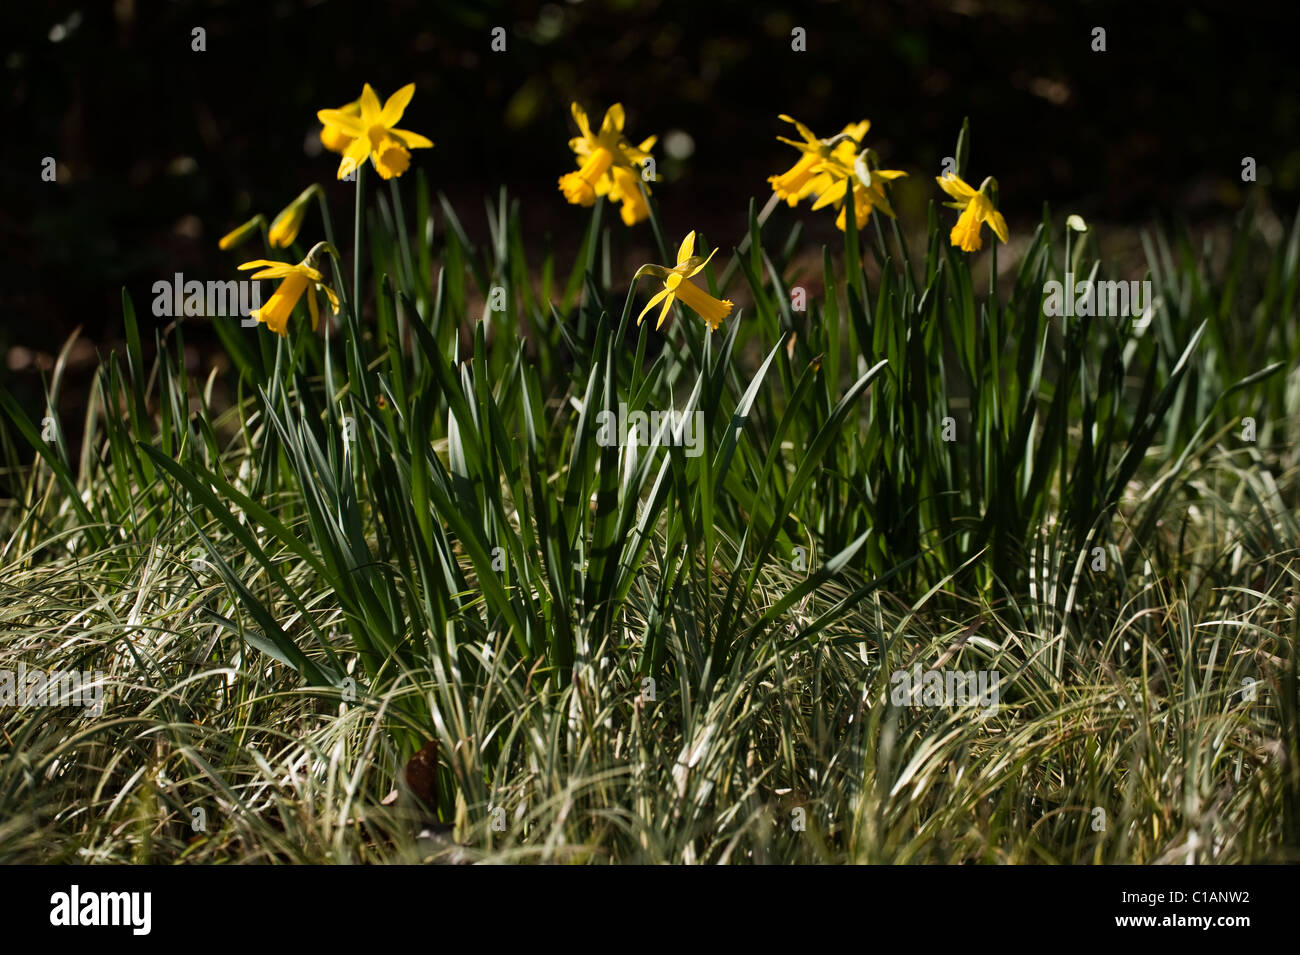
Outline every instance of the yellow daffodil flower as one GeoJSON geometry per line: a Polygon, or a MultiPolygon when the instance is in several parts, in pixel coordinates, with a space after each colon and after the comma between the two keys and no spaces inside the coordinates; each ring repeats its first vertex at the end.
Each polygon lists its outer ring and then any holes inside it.
{"type": "Polygon", "coordinates": [[[578,103],[573,102],[571,111],[581,135],[570,139],[569,144],[580,168],[559,178],[559,187],[569,203],[590,207],[598,196],[609,196],[611,200],[622,203],[621,216],[629,227],[649,217],[649,210],[641,189],[642,164],[655,144],[656,137],[651,136],[634,147],[624,135],[625,112],[621,104],[612,104],[604,115],[599,131],[593,134],[587,115],[578,103]]]}
{"type": "Polygon", "coordinates": [[[338,179],[344,179],[368,157],[382,179],[391,179],[405,172],[410,162],[410,148],[432,148],[433,142],[420,134],[396,128],[415,91],[415,84],[408,84],[392,95],[382,107],[373,88],[366,83],[359,101],[359,115],[351,115],[344,110],[319,110],[317,115],[322,124],[337,128],[354,140],[344,149],[338,172],[338,179]]]}
{"type": "Polygon", "coordinates": [[[620,214],[624,224],[630,227],[649,218],[650,210],[644,194],[641,190],[642,177],[640,173],[632,172],[617,165],[610,170],[613,181],[608,193],[610,201],[621,202],[620,214]]]}
{"type": "Polygon", "coordinates": [[[269,242],[272,247],[286,248],[293,243],[299,232],[311,201],[320,190],[319,185],[314,184],[306,189],[288,206],[278,214],[271,224],[269,231],[269,242]]]}
{"type": "MultiPolygon", "coordinates": [[[[323,122],[320,138],[322,145],[328,150],[341,155],[345,154],[348,148],[353,142],[355,138],[339,126],[323,122]]],[[[339,108],[340,112],[352,117],[359,118],[361,114],[360,99],[339,108]]]]}
{"type": "Polygon", "coordinates": [[[1002,243],[1006,243],[1009,235],[1005,219],[995,208],[989,193],[990,188],[996,184],[992,177],[986,178],[977,192],[957,175],[949,173],[936,179],[941,188],[956,201],[945,205],[962,211],[950,234],[950,243],[967,252],[977,251],[982,247],[981,226],[986,222],[1002,243]]]}
{"type": "Polygon", "coordinates": [[[864,156],[846,166],[837,158],[820,165],[821,174],[828,176],[833,180],[833,184],[823,190],[812,207],[813,211],[834,203],[839,210],[835,225],[842,231],[846,230],[847,197],[849,182],[853,183],[853,197],[856,223],[859,231],[865,227],[873,209],[877,208],[893,219],[895,214],[884,190],[884,182],[907,176],[906,172],[895,170],[873,169],[868,166],[864,156]]]}
{"type": "Polygon", "coordinates": [[[683,240],[678,251],[676,265],[671,268],[655,265],[644,265],[634,276],[634,283],[643,275],[652,275],[663,281],[664,288],[653,296],[638,317],[637,322],[639,326],[644,317],[656,304],[663,303],[655,329],[661,327],[674,300],[679,298],[682,302],[700,315],[708,325],[711,332],[721,325],[723,319],[732,311],[733,304],[730,300],[718,300],[688,280],[704,269],[717,250],[713,250],[707,258],[694,255],[695,232],[691,231],[683,240]]]}
{"type": "Polygon", "coordinates": [[[241,244],[249,238],[259,226],[265,226],[265,217],[259,213],[221,238],[218,245],[221,250],[227,250],[241,244]]]}
{"type": "Polygon", "coordinates": [[[799,159],[786,173],[768,178],[774,192],[792,208],[805,198],[817,195],[834,184],[834,179],[824,167],[827,162],[836,161],[847,167],[851,167],[863,138],[870,127],[870,120],[864,120],[846,125],[840,133],[829,139],[819,139],[807,126],[783,113],[779,118],[796,126],[804,142],[778,137],[779,141],[792,145],[802,153],[799,159]]]}
{"type": "Polygon", "coordinates": [[[267,279],[284,279],[263,307],[251,311],[250,316],[265,324],[273,331],[282,336],[287,335],[287,322],[299,299],[306,293],[313,331],[318,327],[319,309],[313,288],[323,291],[330,303],[334,314],[339,312],[339,300],[334,291],[323,283],[323,274],[312,266],[326,243],[318,243],[301,263],[296,265],[260,259],[246,262],[238,266],[239,270],[263,269],[249,277],[254,280],[267,279]]]}

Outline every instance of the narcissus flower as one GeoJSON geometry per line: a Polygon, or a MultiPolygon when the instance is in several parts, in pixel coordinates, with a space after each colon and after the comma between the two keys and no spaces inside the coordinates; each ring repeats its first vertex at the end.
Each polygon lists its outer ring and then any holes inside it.
{"type": "Polygon", "coordinates": [[[568,141],[580,168],[559,178],[559,187],[568,202],[575,205],[592,206],[598,196],[607,196],[613,201],[622,203],[621,216],[629,227],[649,217],[649,210],[642,192],[642,164],[648,158],[657,138],[652,136],[633,146],[626,138],[624,132],[625,114],[621,104],[612,104],[604,115],[599,131],[593,134],[587,115],[578,103],[573,102],[570,109],[581,135],[568,141]]]}
{"type": "Polygon", "coordinates": [[[408,84],[392,95],[382,107],[373,88],[367,83],[358,102],[359,115],[350,115],[346,108],[318,110],[318,119],[326,126],[335,128],[353,139],[344,149],[338,172],[338,179],[344,179],[368,157],[381,177],[387,179],[399,176],[410,166],[410,149],[433,147],[433,142],[418,133],[395,128],[414,93],[415,84],[408,84]]]}
{"type": "Polygon", "coordinates": [[[286,248],[293,243],[299,232],[311,201],[320,191],[319,185],[314,184],[306,189],[288,206],[278,214],[271,224],[269,231],[269,242],[272,247],[286,248]]]}
{"type": "Polygon", "coordinates": [[[723,319],[732,311],[733,304],[730,300],[718,300],[688,280],[704,269],[717,250],[713,250],[707,258],[694,255],[695,232],[691,231],[680,244],[675,267],[669,268],[656,265],[643,265],[633,278],[634,283],[643,275],[651,275],[663,281],[664,288],[653,296],[638,317],[638,325],[654,306],[662,301],[662,307],[655,328],[661,327],[674,300],[679,298],[682,302],[700,315],[708,325],[711,332],[721,325],[723,319]]]}
{"type": "Polygon", "coordinates": [[[847,196],[850,181],[853,188],[853,198],[857,230],[863,230],[872,211],[877,208],[893,219],[895,215],[884,188],[885,183],[908,175],[904,171],[872,168],[868,159],[874,155],[871,150],[865,150],[847,166],[839,159],[834,158],[820,166],[822,173],[833,180],[833,184],[823,190],[811,208],[815,210],[833,204],[840,210],[835,224],[842,231],[846,230],[847,196]]]}
{"type": "Polygon", "coordinates": [[[870,127],[870,120],[864,120],[846,125],[840,133],[828,139],[819,139],[808,127],[789,116],[782,114],[778,118],[795,126],[803,139],[803,143],[778,136],[779,141],[792,145],[802,153],[799,159],[786,173],[768,178],[775,193],[792,207],[805,198],[818,195],[835,182],[824,165],[830,161],[837,161],[841,166],[851,168],[863,138],[870,127]]]}
{"type": "Polygon", "coordinates": [[[323,283],[323,275],[314,266],[321,253],[329,248],[325,243],[318,243],[301,263],[296,265],[260,259],[238,265],[239,270],[263,269],[249,277],[254,280],[267,279],[284,279],[265,305],[250,312],[250,316],[266,324],[273,331],[282,336],[287,335],[288,320],[299,299],[306,293],[313,331],[318,327],[319,311],[314,289],[325,293],[335,315],[339,310],[339,300],[335,292],[323,283]]]}
{"type": "Polygon", "coordinates": [[[978,251],[982,246],[981,227],[985,222],[1003,243],[1007,242],[1009,233],[1004,217],[995,209],[993,200],[989,194],[991,189],[996,188],[996,181],[991,177],[985,179],[977,191],[955,174],[949,173],[936,179],[941,188],[956,201],[945,205],[962,211],[950,234],[950,243],[967,252],[978,251]]]}

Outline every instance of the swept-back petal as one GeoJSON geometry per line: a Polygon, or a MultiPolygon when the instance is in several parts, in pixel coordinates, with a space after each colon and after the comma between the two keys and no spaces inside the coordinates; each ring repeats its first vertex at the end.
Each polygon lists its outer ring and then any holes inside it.
{"type": "Polygon", "coordinates": [[[600,132],[603,135],[622,132],[625,122],[625,116],[624,109],[621,103],[615,103],[608,108],[602,121],[600,132]]]}
{"type": "Polygon", "coordinates": [[[971,186],[954,174],[950,173],[935,179],[940,187],[949,195],[958,200],[969,199],[977,194],[971,186]]]}
{"type": "Polygon", "coordinates": [[[860,141],[870,129],[870,120],[864,119],[856,123],[847,124],[841,132],[850,136],[854,139],[860,141]]]}
{"type": "Polygon", "coordinates": [[[294,266],[286,265],[280,265],[264,269],[251,275],[250,279],[254,280],[269,279],[267,280],[285,278],[290,275],[295,274],[296,270],[294,266]]]}
{"type": "Polygon", "coordinates": [[[808,144],[812,145],[821,142],[818,138],[808,127],[792,117],[785,114],[780,114],[778,118],[795,125],[801,135],[808,144]]]}
{"type": "Polygon", "coordinates": [[[592,139],[592,135],[588,118],[584,109],[575,101],[571,103],[571,112],[581,134],[584,139],[592,139]]]}
{"type": "Polygon", "coordinates": [[[649,301],[638,316],[637,321],[639,327],[645,315],[656,305],[671,293],[665,288],[654,295],[649,301]]]}
{"type": "Polygon", "coordinates": [[[831,185],[822,191],[811,207],[814,210],[820,209],[826,206],[843,201],[847,193],[848,178],[838,178],[833,181],[831,185]]]}
{"type": "Polygon", "coordinates": [[[672,305],[676,299],[676,295],[669,294],[664,302],[656,322],[656,330],[661,328],[668,315],[672,305]]]}
{"type": "Polygon", "coordinates": [[[312,330],[316,331],[319,324],[319,308],[314,291],[309,288],[306,293],[306,297],[312,324],[312,330]]]}
{"type": "Polygon", "coordinates": [[[365,83],[360,99],[361,111],[361,119],[366,127],[377,122],[382,111],[378,97],[376,93],[369,83],[365,83]]]}
{"type": "Polygon", "coordinates": [[[691,231],[683,240],[677,253],[676,264],[680,265],[692,256],[694,250],[695,238],[695,232],[691,231]]]}
{"type": "Polygon", "coordinates": [[[400,120],[415,91],[415,83],[409,83],[391,95],[384,105],[379,117],[379,123],[391,128],[400,120]]]}
{"type": "Polygon", "coordinates": [[[395,128],[390,130],[390,134],[408,148],[430,148],[435,145],[432,141],[420,134],[405,130],[395,128]]]}
{"type": "Polygon", "coordinates": [[[349,174],[358,172],[360,166],[368,156],[370,151],[368,138],[363,137],[357,139],[348,147],[341,160],[336,178],[341,180],[347,178],[349,174]]]}
{"type": "Polygon", "coordinates": [[[337,109],[323,109],[317,111],[317,116],[322,124],[339,128],[355,137],[364,135],[366,127],[360,118],[337,109]]]}
{"type": "Polygon", "coordinates": [[[994,209],[988,212],[985,220],[1000,240],[1004,243],[1008,242],[1009,234],[1006,222],[1001,213],[994,209]]]}
{"type": "Polygon", "coordinates": [[[333,313],[337,315],[340,305],[338,296],[328,285],[320,284],[319,287],[325,294],[331,305],[333,313]]]}
{"type": "Polygon", "coordinates": [[[687,274],[688,278],[696,275],[704,269],[717,251],[715,247],[700,263],[692,268],[687,274]]]}

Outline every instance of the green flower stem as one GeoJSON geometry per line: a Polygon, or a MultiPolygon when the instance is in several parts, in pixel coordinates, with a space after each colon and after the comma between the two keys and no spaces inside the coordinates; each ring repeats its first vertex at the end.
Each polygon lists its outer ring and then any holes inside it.
{"type": "Polygon", "coordinates": [[[415,281],[415,273],[409,238],[406,227],[403,203],[401,198],[399,184],[397,178],[392,178],[389,182],[400,247],[402,255],[402,263],[405,273],[404,289],[414,300],[416,296],[415,281]]]}

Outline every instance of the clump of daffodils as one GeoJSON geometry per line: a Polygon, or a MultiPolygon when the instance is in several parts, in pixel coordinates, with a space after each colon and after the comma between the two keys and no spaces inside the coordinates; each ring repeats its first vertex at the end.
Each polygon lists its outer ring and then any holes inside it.
{"type": "Polygon", "coordinates": [[[986,223],[1002,243],[1007,243],[1008,231],[1004,217],[996,210],[993,197],[996,193],[996,181],[991,177],[985,178],[978,191],[954,173],[948,173],[936,179],[941,188],[956,201],[944,205],[962,211],[950,234],[950,243],[966,252],[978,251],[982,247],[981,226],[986,223]]]}
{"type": "Polygon", "coordinates": [[[688,280],[703,270],[717,250],[713,250],[708,257],[694,256],[695,234],[693,230],[684,239],[679,248],[675,264],[672,268],[650,264],[641,267],[633,278],[634,283],[644,275],[650,275],[663,281],[663,288],[651,298],[638,317],[638,326],[652,307],[663,302],[655,329],[661,327],[673,302],[679,299],[703,318],[711,332],[721,325],[722,321],[732,311],[733,303],[728,300],[719,300],[688,280]]]}
{"type": "Polygon", "coordinates": [[[367,82],[358,100],[338,109],[320,109],[317,115],[322,124],[321,141],[326,148],[342,155],[337,177],[346,180],[368,157],[381,178],[388,179],[401,176],[410,165],[410,149],[432,147],[434,142],[419,134],[396,127],[414,94],[415,84],[408,84],[397,91],[381,106],[375,90],[367,82]]]}
{"type": "Polygon", "coordinates": [[[796,164],[784,173],[767,179],[775,193],[792,208],[805,198],[815,198],[832,185],[834,180],[824,166],[835,159],[843,165],[852,166],[859,144],[870,127],[870,120],[847,124],[840,133],[828,139],[820,139],[806,126],[788,115],[780,114],[779,119],[794,125],[802,138],[802,142],[778,136],[778,141],[794,146],[801,154],[796,164]]]}
{"type": "Polygon", "coordinates": [[[846,125],[840,133],[828,139],[818,138],[808,127],[783,113],[779,118],[794,125],[802,137],[802,141],[776,137],[800,151],[800,158],[786,173],[768,178],[775,194],[793,207],[806,198],[812,198],[814,211],[830,204],[839,210],[835,225],[842,231],[846,229],[847,198],[851,186],[857,229],[863,229],[872,211],[877,208],[892,218],[894,213],[884,186],[887,182],[907,175],[903,171],[880,169],[874,151],[861,147],[862,140],[871,126],[867,119],[846,125]]]}
{"type": "Polygon", "coordinates": [[[598,196],[606,196],[612,201],[621,203],[621,217],[626,225],[631,226],[648,218],[649,209],[642,191],[643,165],[658,137],[648,137],[638,145],[631,144],[624,134],[625,114],[621,104],[613,104],[606,112],[598,131],[593,133],[586,112],[574,101],[570,109],[580,134],[568,142],[579,168],[559,178],[559,188],[568,202],[575,205],[592,206],[598,196]]]}

